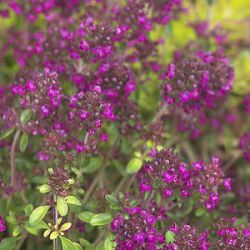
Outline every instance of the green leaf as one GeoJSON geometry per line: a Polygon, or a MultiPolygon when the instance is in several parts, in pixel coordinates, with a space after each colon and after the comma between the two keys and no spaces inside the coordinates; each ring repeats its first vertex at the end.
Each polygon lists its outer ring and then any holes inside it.
{"type": "Polygon", "coordinates": [[[58,196],[57,199],[57,204],[56,206],[58,211],[61,216],[66,216],[68,212],[68,205],[64,198],[60,196],[58,196]]]}
{"type": "Polygon", "coordinates": [[[31,214],[29,218],[29,220],[30,224],[34,224],[39,222],[42,221],[42,220],[45,216],[50,208],[50,206],[48,205],[46,206],[41,206],[35,209],[31,214]]]}
{"type": "Polygon", "coordinates": [[[127,166],[126,171],[129,174],[137,173],[141,167],[143,163],[142,159],[138,158],[134,158],[130,160],[127,166]]]}
{"type": "Polygon", "coordinates": [[[29,137],[27,133],[24,133],[21,137],[20,142],[20,146],[19,144],[20,148],[20,152],[24,152],[26,149],[28,145],[29,141],[29,137]]]}
{"type": "Polygon", "coordinates": [[[18,238],[7,238],[3,239],[0,243],[0,250],[13,250],[16,246],[16,242],[18,238]]]}
{"type": "Polygon", "coordinates": [[[25,124],[29,121],[30,121],[32,113],[31,110],[28,109],[24,110],[21,114],[20,118],[20,122],[23,124],[25,124]]]}
{"type": "Polygon", "coordinates": [[[79,243],[73,242],[73,244],[75,248],[75,250],[82,250],[83,249],[79,243]]]}
{"type": "Polygon", "coordinates": [[[105,194],[105,198],[110,204],[114,204],[117,205],[118,203],[118,199],[112,194],[107,194],[106,196],[105,194]]]}
{"type": "Polygon", "coordinates": [[[41,221],[39,223],[35,224],[31,224],[28,222],[25,223],[24,227],[27,232],[33,235],[38,235],[40,230],[43,229],[49,229],[48,225],[45,222],[41,221]]]}
{"type": "Polygon", "coordinates": [[[72,225],[72,223],[70,222],[66,222],[68,223],[65,223],[61,226],[60,231],[65,231],[69,229],[72,225]]]}
{"type": "Polygon", "coordinates": [[[44,238],[49,237],[47,236],[51,233],[51,229],[46,229],[48,230],[44,231],[43,236],[44,238]]]}
{"type": "Polygon", "coordinates": [[[208,212],[202,207],[198,208],[195,212],[195,216],[197,217],[200,217],[206,214],[208,212]]]}
{"type": "Polygon", "coordinates": [[[102,226],[108,224],[112,221],[112,215],[108,213],[101,213],[94,215],[90,221],[90,224],[93,226],[102,226]]]}
{"type": "Polygon", "coordinates": [[[88,240],[81,238],[79,240],[80,244],[86,248],[87,249],[91,248],[91,244],[88,240]]]}
{"type": "Polygon", "coordinates": [[[115,235],[109,234],[105,240],[104,242],[104,246],[105,250],[114,250],[116,246],[116,243],[114,241],[115,237],[113,236],[115,235]]]}
{"type": "Polygon", "coordinates": [[[64,237],[60,236],[59,236],[61,240],[63,250],[75,250],[75,247],[72,241],[64,237]]]}
{"type": "Polygon", "coordinates": [[[32,214],[33,209],[33,205],[31,204],[29,204],[24,207],[24,211],[26,216],[30,216],[31,212],[32,214]]]}
{"type": "Polygon", "coordinates": [[[77,215],[78,219],[86,223],[90,223],[90,222],[92,218],[95,214],[92,212],[86,211],[84,212],[83,212],[79,214],[78,213],[78,217],[77,215]]]}
{"type": "Polygon", "coordinates": [[[55,231],[51,233],[50,236],[50,240],[54,240],[55,239],[59,236],[59,232],[57,231],[55,231]]]}
{"type": "Polygon", "coordinates": [[[89,164],[85,167],[83,167],[83,173],[85,173],[89,174],[94,172],[98,170],[100,167],[102,163],[102,161],[101,157],[92,157],[90,160],[89,164]]]}
{"type": "Polygon", "coordinates": [[[20,227],[19,225],[15,227],[12,234],[14,236],[12,237],[16,237],[19,236],[22,230],[21,225],[20,227]]]}
{"type": "Polygon", "coordinates": [[[77,197],[73,196],[67,196],[65,199],[68,204],[73,204],[74,205],[81,206],[81,202],[80,201],[77,197]]]}
{"type": "Polygon", "coordinates": [[[39,186],[38,189],[40,193],[47,193],[51,191],[51,187],[47,184],[46,184],[39,186]]]}
{"type": "Polygon", "coordinates": [[[9,129],[5,132],[5,133],[0,136],[0,140],[2,140],[10,136],[15,130],[15,128],[11,128],[9,129]]]}
{"type": "Polygon", "coordinates": [[[173,243],[175,240],[175,234],[171,231],[167,231],[165,234],[165,238],[167,243],[173,243]]]}

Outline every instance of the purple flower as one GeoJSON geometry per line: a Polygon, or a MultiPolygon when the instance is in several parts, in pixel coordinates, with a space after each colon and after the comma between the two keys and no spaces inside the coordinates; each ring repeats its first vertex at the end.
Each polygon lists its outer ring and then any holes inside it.
{"type": "Polygon", "coordinates": [[[6,226],[4,218],[1,216],[0,217],[0,233],[5,231],[6,230],[6,226]]]}

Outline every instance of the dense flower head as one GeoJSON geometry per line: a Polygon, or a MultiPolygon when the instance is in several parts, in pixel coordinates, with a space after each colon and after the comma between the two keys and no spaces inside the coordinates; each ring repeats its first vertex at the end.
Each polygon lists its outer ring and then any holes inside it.
{"type": "Polygon", "coordinates": [[[69,171],[65,169],[60,167],[55,167],[57,168],[54,168],[52,173],[50,174],[49,179],[49,184],[54,194],[61,196],[66,196],[67,194],[67,188],[66,188],[69,183],[70,176],[69,171]]]}
{"type": "Polygon", "coordinates": [[[162,233],[158,232],[154,226],[157,221],[157,217],[150,212],[146,209],[141,207],[130,207],[132,208],[127,208],[125,214],[120,214],[115,217],[111,225],[112,232],[116,235],[115,241],[117,244],[116,249],[120,250],[147,249],[153,250],[154,249],[163,249],[159,246],[164,243],[165,239],[162,233]]]}
{"type": "Polygon", "coordinates": [[[69,120],[73,125],[77,126],[78,124],[84,126],[86,131],[92,136],[98,129],[102,127],[104,121],[107,120],[111,120],[111,121],[115,120],[115,115],[113,110],[113,106],[109,103],[104,101],[102,96],[100,92],[101,92],[101,88],[96,86],[96,91],[90,91],[85,93],[83,92],[79,92],[70,98],[69,105],[70,109],[69,116],[69,120]]]}
{"type": "Polygon", "coordinates": [[[125,99],[129,96],[131,92],[135,90],[135,84],[132,79],[131,73],[128,68],[124,65],[117,62],[112,63],[106,62],[108,63],[101,64],[98,70],[95,74],[95,80],[96,84],[101,86],[105,95],[110,100],[114,102],[121,98],[122,97],[125,99]]]}
{"type": "Polygon", "coordinates": [[[197,227],[186,224],[186,225],[179,226],[175,224],[169,229],[171,232],[175,233],[175,235],[174,242],[170,244],[166,244],[164,250],[177,250],[181,249],[196,250],[200,249],[201,250],[208,250],[211,244],[210,245],[209,238],[209,231],[201,232],[200,231],[197,227]]]}
{"type": "MultiPolygon", "coordinates": [[[[247,25],[248,19],[244,17],[224,28],[214,20],[215,14],[223,10],[223,5],[211,0],[203,6],[199,1],[162,0],[0,0],[0,19],[3,23],[0,33],[2,35],[0,69],[0,199],[0,211],[6,218],[0,217],[0,234],[5,236],[4,244],[23,238],[18,244],[20,249],[32,248],[32,224],[40,220],[47,229],[43,235],[51,240],[41,241],[41,249],[52,245],[73,248],[110,248],[120,250],[250,250],[250,229],[249,218],[250,198],[250,173],[242,156],[250,163],[250,135],[248,131],[250,107],[250,94],[248,90],[243,94],[241,87],[244,76],[246,50],[250,37],[237,39],[241,33],[236,27],[247,25]],[[234,70],[229,62],[235,59],[236,83],[233,90],[234,70]],[[37,183],[39,192],[31,192],[37,183]],[[74,230],[62,237],[70,227],[74,230]],[[232,215],[239,218],[223,218],[232,215]]],[[[222,15],[222,19],[228,21],[228,15],[222,15]]]]}
{"type": "Polygon", "coordinates": [[[215,243],[215,247],[219,249],[242,249],[246,250],[249,249],[250,245],[250,225],[248,224],[238,224],[236,218],[220,218],[218,222],[216,223],[215,227],[215,231],[218,239],[215,243]]]}
{"type": "Polygon", "coordinates": [[[34,113],[41,117],[46,117],[54,114],[55,110],[59,108],[61,103],[61,100],[63,96],[61,85],[58,79],[58,76],[56,72],[51,72],[49,69],[45,68],[44,72],[32,74],[30,78],[28,74],[26,79],[22,77],[16,80],[16,83],[12,84],[11,88],[12,94],[19,96],[19,101],[22,108],[26,108],[30,109],[34,113]]]}
{"type": "Polygon", "coordinates": [[[231,184],[230,179],[225,178],[222,170],[219,164],[219,159],[213,156],[211,164],[207,164],[201,161],[192,163],[191,165],[181,162],[178,156],[170,149],[157,152],[153,159],[149,162],[145,163],[137,175],[137,179],[139,183],[139,188],[142,193],[146,192],[150,192],[154,189],[158,190],[165,199],[169,198],[179,191],[181,198],[189,197],[195,193],[199,193],[200,195],[202,204],[209,210],[213,209],[218,204],[219,198],[219,189],[224,186],[227,192],[231,190],[231,184]]]}
{"type": "Polygon", "coordinates": [[[194,186],[200,194],[201,198],[201,201],[208,210],[212,209],[218,204],[219,200],[219,191],[222,186],[226,191],[230,191],[231,189],[231,180],[230,178],[226,178],[224,177],[224,173],[220,165],[219,159],[216,157],[212,157],[212,160],[210,164],[206,164],[203,162],[194,162],[192,166],[196,169],[202,170],[201,171],[194,179],[194,186]]]}
{"type": "Polygon", "coordinates": [[[173,189],[177,186],[179,181],[182,181],[177,177],[179,177],[179,173],[178,169],[181,164],[179,157],[173,152],[170,148],[169,150],[164,150],[157,153],[152,160],[143,165],[140,171],[138,172],[137,177],[139,183],[139,187],[141,192],[148,192],[154,189],[153,188],[154,182],[159,182],[161,183],[160,187],[162,192],[164,196],[168,197],[172,195],[174,190],[173,189]]]}
{"type": "Polygon", "coordinates": [[[224,57],[224,55],[219,52],[210,53],[202,51],[197,53],[193,57],[185,58],[181,58],[169,65],[166,74],[167,79],[164,88],[164,95],[166,102],[170,105],[174,105],[182,109],[186,112],[191,112],[198,111],[206,107],[210,109],[215,108],[216,101],[223,99],[225,95],[229,92],[232,87],[232,83],[234,75],[233,69],[228,65],[228,59],[224,57]]]}
{"type": "Polygon", "coordinates": [[[245,159],[245,160],[250,161],[250,133],[245,133],[241,136],[239,146],[243,153],[243,155],[245,159]]]}

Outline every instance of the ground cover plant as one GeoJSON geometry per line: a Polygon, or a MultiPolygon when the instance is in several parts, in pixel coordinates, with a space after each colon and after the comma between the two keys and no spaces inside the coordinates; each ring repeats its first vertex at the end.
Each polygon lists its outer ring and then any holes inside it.
{"type": "Polygon", "coordinates": [[[250,165],[250,36],[249,31],[250,13],[248,0],[87,0],[5,0],[0,2],[0,206],[0,250],[84,250],[189,250],[250,249],[250,165]]]}

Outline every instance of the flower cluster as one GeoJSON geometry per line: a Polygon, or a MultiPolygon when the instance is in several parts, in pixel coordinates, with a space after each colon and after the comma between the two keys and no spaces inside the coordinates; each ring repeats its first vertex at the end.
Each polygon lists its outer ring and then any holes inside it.
{"type": "Polygon", "coordinates": [[[154,215],[149,211],[140,207],[133,207],[131,208],[127,208],[125,215],[121,214],[114,218],[111,227],[113,233],[115,233],[116,237],[115,242],[116,240],[117,245],[116,249],[118,250],[127,249],[125,250],[142,249],[147,249],[151,250],[156,249],[163,249],[161,248],[156,248],[165,242],[165,239],[163,234],[157,231],[154,225],[157,221],[157,216],[154,215]]]}
{"type": "Polygon", "coordinates": [[[46,117],[52,115],[59,106],[60,106],[62,97],[63,96],[60,82],[58,81],[58,77],[56,72],[52,72],[48,69],[46,69],[41,73],[35,73],[33,77],[25,76],[29,79],[25,79],[21,77],[16,81],[19,83],[11,85],[12,94],[20,96],[20,103],[21,107],[30,109],[34,113],[38,114],[38,117],[46,117]]]}
{"type": "MultiPolygon", "coordinates": [[[[0,120],[0,193],[1,212],[6,218],[0,217],[0,231],[6,238],[0,245],[18,243],[20,249],[32,247],[32,235],[40,235],[36,224],[47,228],[43,235],[51,240],[42,241],[41,248],[47,248],[50,244],[57,248],[137,250],[175,250],[250,249],[250,229],[248,212],[250,205],[250,175],[242,156],[250,163],[250,136],[248,132],[250,107],[250,96],[248,91],[243,95],[237,84],[233,90],[234,71],[230,61],[249,54],[239,51],[241,40],[236,39],[242,32],[231,34],[216,22],[210,22],[211,11],[219,10],[216,1],[207,1],[206,9],[207,19],[201,19],[203,6],[198,5],[198,1],[166,0],[46,0],[0,0],[0,19],[3,23],[0,45],[0,120]],[[30,191],[37,185],[39,193],[30,191]],[[231,219],[232,214],[239,219],[231,219]],[[191,137],[185,136],[187,131],[191,137]]],[[[242,80],[239,68],[244,59],[235,62],[236,80],[242,80]]],[[[230,24],[230,32],[234,30],[234,25],[230,24]]],[[[238,20],[241,25],[248,21],[238,20]]]]}
{"type": "Polygon", "coordinates": [[[169,105],[174,105],[182,109],[187,113],[200,111],[206,107],[210,109],[214,108],[217,101],[223,98],[231,89],[234,76],[233,68],[228,65],[228,59],[223,56],[220,52],[209,53],[207,52],[201,51],[189,58],[182,58],[168,65],[168,68],[165,74],[167,80],[164,86],[164,98],[169,105]]]}
{"type": "Polygon", "coordinates": [[[54,194],[61,196],[63,196],[63,197],[67,195],[67,188],[66,188],[69,183],[70,176],[69,171],[63,168],[58,167],[54,169],[53,168],[52,172],[49,177],[49,184],[54,194]]]}
{"type": "Polygon", "coordinates": [[[159,190],[162,196],[167,199],[175,194],[175,192],[179,192],[181,197],[189,197],[193,194],[198,192],[201,197],[201,201],[208,210],[213,209],[217,204],[219,200],[219,188],[224,186],[227,191],[231,191],[231,186],[230,179],[225,179],[223,171],[220,167],[218,158],[214,157],[209,165],[202,162],[195,162],[191,164],[193,166],[188,166],[188,164],[181,162],[177,155],[170,149],[157,152],[153,159],[145,164],[144,165],[137,175],[137,177],[139,184],[139,188],[141,192],[150,192],[154,189],[159,190]]]}
{"type": "Polygon", "coordinates": [[[217,224],[216,222],[215,228],[218,239],[216,243],[215,244],[218,249],[249,249],[250,245],[250,226],[247,224],[237,224],[237,219],[235,218],[221,218],[217,224]]]}
{"type": "Polygon", "coordinates": [[[219,160],[217,157],[213,157],[212,160],[213,161],[209,164],[205,164],[204,162],[194,162],[193,164],[193,168],[201,170],[197,176],[195,176],[194,181],[194,185],[199,192],[201,196],[201,201],[209,211],[210,210],[214,208],[218,204],[219,198],[219,191],[220,187],[225,187],[223,188],[227,191],[231,191],[231,179],[229,178],[224,178],[224,173],[220,165],[219,160]]]}
{"type": "Polygon", "coordinates": [[[170,244],[167,244],[164,249],[166,250],[187,249],[194,250],[199,249],[204,250],[208,250],[211,244],[210,245],[209,238],[209,233],[208,231],[202,232],[201,233],[197,227],[188,225],[188,224],[180,226],[179,226],[175,224],[174,225],[170,227],[169,231],[173,232],[175,235],[174,242],[170,244]]]}

